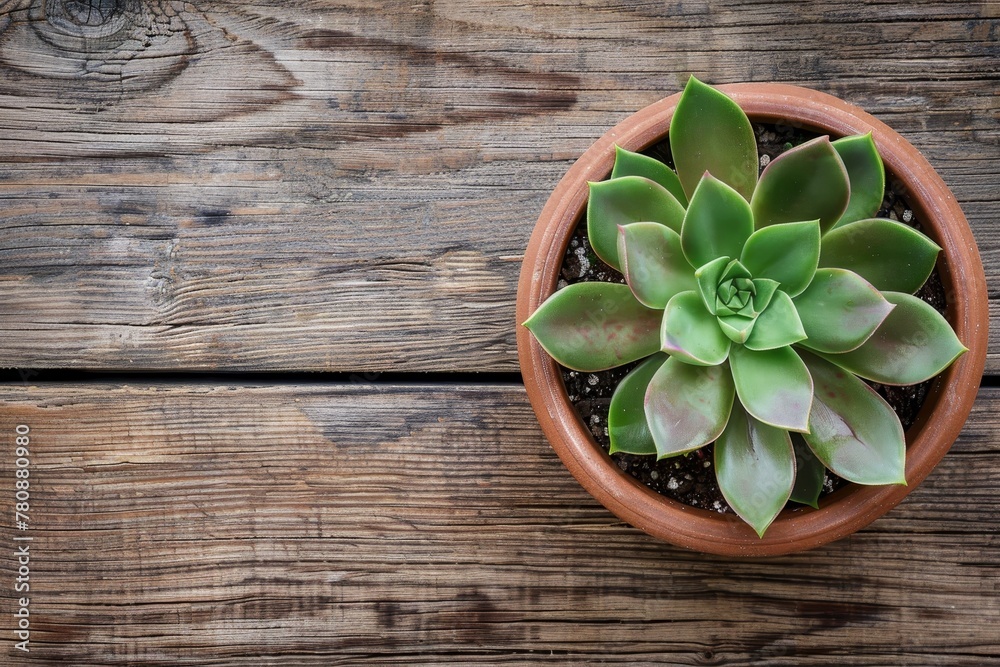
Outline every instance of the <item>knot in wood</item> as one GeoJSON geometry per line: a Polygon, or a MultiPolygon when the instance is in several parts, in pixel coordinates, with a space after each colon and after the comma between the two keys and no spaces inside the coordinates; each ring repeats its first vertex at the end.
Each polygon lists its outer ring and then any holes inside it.
{"type": "Polygon", "coordinates": [[[6,23],[0,19],[0,94],[21,95],[30,90],[33,96],[47,95],[100,110],[127,103],[130,99],[161,87],[178,77],[186,68],[195,43],[183,19],[167,0],[39,0],[10,13],[6,23]]]}
{"type": "Polygon", "coordinates": [[[135,16],[140,10],[137,0],[45,0],[45,20],[52,27],[68,35],[93,39],[107,38],[120,32],[131,25],[130,16],[135,16]]]}

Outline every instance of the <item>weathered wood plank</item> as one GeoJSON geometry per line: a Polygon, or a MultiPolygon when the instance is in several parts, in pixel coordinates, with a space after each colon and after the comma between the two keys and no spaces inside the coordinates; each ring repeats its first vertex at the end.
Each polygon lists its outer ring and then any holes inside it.
{"type": "Polygon", "coordinates": [[[53,385],[0,387],[0,481],[3,653],[8,664],[29,664],[14,648],[14,537],[30,536],[30,658],[44,663],[99,664],[534,664],[827,665],[982,665],[1000,662],[998,566],[1000,559],[1000,441],[997,419],[1000,390],[984,389],[968,428],[944,462],[902,505],[864,531],[843,541],[800,556],[744,561],[697,555],[664,545],[619,522],[582,491],[545,444],[519,386],[363,385],[237,386],[136,384],[128,386],[53,385]],[[30,426],[30,527],[21,532],[13,527],[14,429],[18,423],[30,426]]]}
{"type": "MultiPolygon", "coordinates": [[[[125,369],[255,369],[515,371],[513,304],[519,260],[537,213],[570,161],[624,116],[677,89],[690,72],[712,82],[778,80],[817,87],[856,102],[893,125],[929,156],[964,205],[983,249],[991,286],[1000,285],[1000,241],[995,224],[1000,156],[997,12],[996,3],[711,2],[578,2],[504,3],[462,0],[246,3],[153,1],[140,3],[7,2],[0,6],[0,354],[7,366],[125,369]]],[[[990,372],[1000,369],[999,341],[990,360],[990,372]]]]}

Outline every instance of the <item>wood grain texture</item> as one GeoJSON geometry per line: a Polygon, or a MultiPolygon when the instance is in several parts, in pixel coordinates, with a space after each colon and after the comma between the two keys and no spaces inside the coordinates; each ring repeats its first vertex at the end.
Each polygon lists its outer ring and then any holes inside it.
{"type": "MultiPolygon", "coordinates": [[[[513,304],[520,256],[546,196],[572,161],[611,125],[677,89],[691,72],[712,83],[772,80],[811,86],[858,104],[893,126],[927,155],[962,202],[979,241],[993,292],[1000,283],[997,180],[1000,175],[999,6],[994,2],[705,2],[616,2],[608,0],[504,3],[484,0],[231,2],[3,0],[0,4],[0,331],[3,365],[21,368],[179,369],[381,371],[515,371],[513,304]]],[[[1000,343],[996,343],[988,368],[1000,370],[1000,343]]]]}
{"type": "Polygon", "coordinates": [[[680,551],[620,523],[580,489],[546,445],[520,386],[365,385],[236,386],[139,384],[0,386],[0,484],[3,654],[7,664],[323,664],[650,664],[779,666],[826,665],[1000,665],[1000,539],[1000,423],[1000,390],[984,389],[966,431],[936,471],[898,508],[853,537],[809,553],[772,559],[732,560],[680,551]],[[12,649],[14,535],[31,535],[31,652],[27,658],[12,649]],[[27,532],[12,530],[13,428],[21,422],[31,427],[31,521],[27,532]]]}

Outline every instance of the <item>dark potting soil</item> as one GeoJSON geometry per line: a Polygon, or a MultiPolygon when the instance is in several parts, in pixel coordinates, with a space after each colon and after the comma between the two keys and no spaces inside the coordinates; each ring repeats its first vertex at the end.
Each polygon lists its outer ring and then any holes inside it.
{"type": "MultiPolygon", "coordinates": [[[[657,461],[655,457],[618,453],[610,455],[619,467],[656,492],[691,506],[726,513],[732,511],[722,495],[715,478],[713,448],[711,444],[687,455],[668,458],[657,461]]],[[[586,373],[563,368],[562,375],[571,402],[597,442],[607,452],[610,448],[607,421],[611,398],[617,385],[639,362],[602,372],[586,373]]],[[[585,216],[578,224],[566,252],[559,286],[586,281],[625,282],[624,277],[597,257],[588,244],[585,216]]],[[[800,128],[777,124],[753,124],[757,139],[761,170],[774,158],[793,147],[820,135],[800,128]]],[[[920,384],[898,387],[868,382],[893,407],[905,430],[913,424],[928,394],[931,380],[920,384]]],[[[920,230],[921,225],[904,199],[905,187],[889,173],[882,205],[876,216],[897,220],[920,230]]],[[[944,289],[938,272],[934,271],[916,295],[943,314],[946,306],[944,289]]],[[[643,152],[673,167],[668,141],[662,141],[643,152]]],[[[828,471],[821,495],[827,495],[848,483],[828,471]]]]}

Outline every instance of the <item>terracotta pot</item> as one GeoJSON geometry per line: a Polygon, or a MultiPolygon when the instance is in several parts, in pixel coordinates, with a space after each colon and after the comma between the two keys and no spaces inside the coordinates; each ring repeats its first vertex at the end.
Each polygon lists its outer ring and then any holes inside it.
{"type": "MultiPolygon", "coordinates": [[[[837,137],[872,132],[889,177],[895,177],[906,189],[906,200],[928,233],[943,249],[938,266],[948,300],[947,318],[969,351],[936,379],[915,424],[907,431],[906,486],[871,486],[850,485],[822,499],[819,509],[784,510],[761,538],[733,514],[724,515],[688,506],[656,493],[622,471],[596,443],[570,403],[559,368],[523,326],[516,327],[520,363],[528,395],[545,434],[567,468],[594,497],[624,521],[672,544],[715,554],[755,556],[776,555],[808,549],[839,539],[865,526],[895,506],[924,479],[956,440],[972,407],[984,369],[988,335],[988,307],[984,273],[974,238],[961,210],[947,186],[915,148],[888,126],[856,107],[824,93],[782,84],[738,84],[719,86],[756,122],[782,122],[837,137]]],[[[605,134],[583,154],[560,181],[540,215],[526,251],[518,288],[517,322],[524,322],[555,289],[567,246],[577,224],[584,218],[589,182],[607,179],[614,164],[614,144],[638,152],[664,139],[679,93],[639,111],[605,134]]]]}

